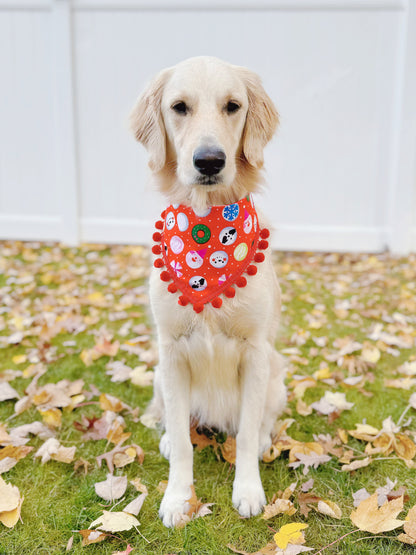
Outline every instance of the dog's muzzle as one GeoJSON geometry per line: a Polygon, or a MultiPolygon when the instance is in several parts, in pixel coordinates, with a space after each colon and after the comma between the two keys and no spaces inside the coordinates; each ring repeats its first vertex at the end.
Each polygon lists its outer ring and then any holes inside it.
{"type": "Polygon", "coordinates": [[[222,150],[216,147],[199,147],[194,151],[193,162],[194,166],[198,171],[201,174],[205,176],[211,176],[216,175],[225,167],[226,155],[222,150]]]}

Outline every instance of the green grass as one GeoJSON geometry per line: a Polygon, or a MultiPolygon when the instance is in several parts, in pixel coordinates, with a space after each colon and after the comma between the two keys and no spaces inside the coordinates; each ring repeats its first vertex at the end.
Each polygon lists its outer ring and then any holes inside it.
{"type": "MultiPolygon", "coordinates": [[[[194,454],[195,490],[201,501],[213,503],[212,514],[192,521],[183,529],[167,530],[157,516],[162,495],[156,490],[159,482],[168,478],[168,464],[158,452],[159,432],[145,427],[125,412],[126,430],[132,433],[127,443],[138,443],[145,452],[144,464],[132,463],[114,472],[130,479],[140,477],[150,492],[138,517],[140,528],[117,533],[98,544],[82,547],[78,530],[86,528],[106,509],[120,510],[138,494],[130,485],[120,503],[108,504],[95,494],[94,483],[105,479],[108,470],[104,464],[99,469],[94,458],[112,448],[105,440],[85,441],[73,424],[84,416],[102,416],[99,404],[89,404],[71,411],[63,411],[62,426],[55,434],[64,446],[77,446],[76,459],[83,458],[91,463],[87,476],[73,465],[50,461],[43,465],[32,456],[44,441],[34,436],[28,444],[35,449],[2,477],[18,487],[24,498],[20,520],[12,530],[0,525],[0,553],[48,555],[64,553],[69,539],[74,536],[71,553],[111,554],[132,545],[134,554],[228,554],[227,543],[247,552],[257,551],[273,539],[273,531],[290,522],[307,522],[306,544],[316,552],[355,529],[349,517],[353,507],[352,493],[365,486],[371,494],[389,478],[406,487],[410,498],[405,509],[416,504],[416,474],[393,454],[375,461],[369,466],[351,473],[341,471],[341,465],[335,458],[304,475],[302,466],[297,470],[289,469],[287,452],[271,463],[259,463],[267,499],[294,482],[299,485],[314,477],[313,492],[338,504],[344,516],[339,521],[311,510],[307,521],[299,512],[292,516],[281,515],[266,521],[260,518],[241,519],[231,503],[234,466],[218,459],[210,447],[194,454]]],[[[114,384],[105,372],[109,357],[102,357],[86,368],[79,354],[94,345],[93,331],[104,325],[121,344],[136,335],[131,329],[125,337],[118,334],[121,326],[131,319],[132,326],[149,322],[146,296],[138,288],[145,284],[148,271],[147,251],[138,247],[104,247],[84,246],[79,249],[61,249],[55,245],[3,243],[0,264],[0,294],[7,309],[0,316],[0,369],[27,369],[29,361],[16,365],[12,360],[15,355],[41,356],[47,372],[39,379],[39,384],[84,378],[86,390],[91,383],[102,392],[113,395],[143,412],[152,395],[152,387],[140,388],[128,382],[114,384]],[[54,315],[64,319],[69,313],[87,323],[85,329],[75,334],[64,330],[45,341],[39,334],[47,313],[51,315],[47,325],[52,325],[54,315]],[[94,306],[85,299],[93,292],[101,292],[106,299],[105,306],[94,306]],[[8,345],[4,339],[21,329],[26,335],[18,345],[8,345]],[[111,315],[124,309],[127,313],[123,319],[114,320],[111,315]],[[66,341],[75,341],[76,346],[64,346],[66,341]]],[[[392,378],[398,365],[416,358],[416,348],[399,348],[397,357],[384,351],[385,345],[367,338],[372,324],[379,322],[394,336],[416,337],[415,258],[397,259],[387,256],[294,254],[276,255],[276,267],[283,292],[282,333],[276,348],[297,347],[290,339],[296,330],[309,331],[310,337],[297,348],[308,365],[292,362],[291,373],[311,375],[317,370],[337,338],[349,336],[361,343],[367,341],[381,349],[381,358],[375,366],[366,369],[375,377],[363,387],[373,395],[369,398],[356,388],[346,388],[338,381],[333,386],[320,382],[305,392],[304,401],[309,404],[320,399],[327,390],[345,392],[354,407],[332,422],[315,412],[305,417],[296,413],[296,400],[289,401],[287,416],[295,419],[287,434],[300,441],[313,441],[313,435],[323,433],[335,436],[338,429],[351,429],[364,420],[378,428],[389,415],[397,422],[412,392],[384,387],[384,378],[392,378]],[[336,314],[336,303],[343,300],[353,303],[345,319],[336,314]],[[322,327],[309,327],[308,316],[315,310],[322,327]],[[317,348],[312,338],[322,336],[329,338],[327,347],[317,348]],[[402,315],[391,321],[393,314],[402,315]]],[[[325,554],[384,554],[413,553],[415,548],[396,541],[400,530],[377,535],[358,531],[327,548],[325,554]]],[[[8,428],[42,419],[34,407],[14,417],[14,400],[0,402],[0,421],[8,428]]],[[[138,364],[137,357],[120,349],[115,358],[133,367],[138,364]]],[[[18,377],[10,383],[22,395],[32,378],[18,377]]],[[[347,377],[348,370],[329,361],[330,370],[347,377]]],[[[363,453],[365,443],[351,438],[349,445],[363,453]]],[[[415,425],[411,422],[405,430],[415,433],[415,425]]],[[[413,408],[407,416],[416,416],[413,408]]]]}

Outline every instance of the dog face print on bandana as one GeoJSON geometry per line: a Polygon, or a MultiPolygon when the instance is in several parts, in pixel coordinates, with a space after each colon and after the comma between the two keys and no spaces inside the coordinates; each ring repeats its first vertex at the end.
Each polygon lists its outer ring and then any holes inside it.
{"type": "Polygon", "coordinates": [[[192,208],[182,205],[171,205],[162,214],[163,219],[156,222],[156,231],[152,237],[157,243],[151,251],[162,256],[154,261],[154,265],[161,270],[160,276],[163,281],[170,282],[167,289],[172,293],[182,292],[177,302],[183,306],[191,303],[196,312],[201,312],[205,304],[210,303],[217,308],[221,308],[222,300],[218,295],[223,294],[227,297],[233,297],[235,293],[234,285],[244,287],[248,281],[243,274],[254,275],[258,269],[252,262],[261,263],[264,259],[264,254],[256,251],[268,248],[268,230],[259,228],[258,217],[252,198],[248,196],[233,204],[221,206],[213,206],[202,216],[196,215],[192,208]]]}

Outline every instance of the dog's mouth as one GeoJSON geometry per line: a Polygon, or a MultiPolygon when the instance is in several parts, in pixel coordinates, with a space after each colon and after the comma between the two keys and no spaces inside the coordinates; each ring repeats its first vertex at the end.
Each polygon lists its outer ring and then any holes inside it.
{"type": "Polygon", "coordinates": [[[222,178],[220,176],[216,175],[213,175],[209,176],[198,176],[196,180],[196,183],[202,185],[210,185],[208,186],[216,185],[222,182],[222,178]]]}

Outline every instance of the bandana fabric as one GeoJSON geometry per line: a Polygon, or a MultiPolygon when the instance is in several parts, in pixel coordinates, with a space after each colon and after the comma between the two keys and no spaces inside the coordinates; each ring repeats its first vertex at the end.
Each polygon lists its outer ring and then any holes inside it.
{"type": "Polygon", "coordinates": [[[233,204],[221,206],[211,206],[203,216],[196,215],[192,208],[182,205],[170,205],[162,214],[163,219],[156,222],[157,231],[152,237],[157,243],[152,250],[155,254],[161,254],[161,258],[157,258],[154,263],[156,268],[167,268],[161,272],[160,277],[164,282],[171,282],[167,289],[172,293],[181,292],[178,302],[183,306],[191,303],[196,312],[201,312],[205,304],[210,302],[216,309],[222,306],[221,293],[230,298],[236,294],[233,285],[244,287],[248,281],[243,274],[254,275],[258,269],[252,262],[261,263],[264,259],[264,254],[256,250],[268,248],[268,243],[265,239],[269,236],[269,231],[265,229],[260,230],[257,215],[252,198],[248,196],[233,204]]]}

